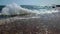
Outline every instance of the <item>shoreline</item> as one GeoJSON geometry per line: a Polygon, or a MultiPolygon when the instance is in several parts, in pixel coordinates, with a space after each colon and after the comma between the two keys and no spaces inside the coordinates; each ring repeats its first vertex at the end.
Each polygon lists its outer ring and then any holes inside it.
{"type": "Polygon", "coordinates": [[[50,34],[60,34],[60,30],[58,25],[58,29],[57,27],[58,23],[55,21],[50,20],[52,21],[47,20],[49,21],[42,20],[39,18],[32,18],[26,19],[26,16],[25,18],[21,17],[12,17],[14,18],[5,19],[4,21],[2,20],[3,23],[0,25],[0,34],[1,32],[4,34],[17,34],[15,33],[22,34],[20,33],[27,34],[31,34],[29,33],[33,34],[37,34],[41,33],[42,34],[47,34],[45,33],[50,34]],[[19,20],[19,18],[20,18],[20,19],[19,20]],[[23,18],[23,19],[22,20],[22,18],[23,18]],[[56,22],[56,23],[55,24],[55,22],[56,22]],[[3,32],[3,31],[4,31],[5,32],[3,32]],[[47,32],[46,33],[46,31],[47,31],[47,32]]]}

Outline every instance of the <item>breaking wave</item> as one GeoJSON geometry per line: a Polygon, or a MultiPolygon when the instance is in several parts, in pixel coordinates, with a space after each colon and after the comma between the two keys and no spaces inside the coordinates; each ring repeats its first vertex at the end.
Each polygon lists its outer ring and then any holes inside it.
{"type": "Polygon", "coordinates": [[[15,3],[7,5],[5,5],[7,6],[2,9],[2,14],[5,15],[14,15],[25,14],[36,14],[34,15],[39,14],[44,14],[48,13],[59,12],[56,10],[47,10],[43,11],[35,10],[31,10],[24,8],[23,8],[15,3]]]}
{"type": "Polygon", "coordinates": [[[23,8],[20,6],[14,3],[13,4],[5,5],[7,6],[2,9],[2,14],[7,15],[13,15],[24,14],[38,14],[40,13],[35,10],[31,10],[23,8]]]}

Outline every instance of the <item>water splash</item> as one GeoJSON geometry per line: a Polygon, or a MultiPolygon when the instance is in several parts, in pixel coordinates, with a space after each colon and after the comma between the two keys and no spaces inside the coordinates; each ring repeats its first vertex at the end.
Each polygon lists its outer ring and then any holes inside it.
{"type": "Polygon", "coordinates": [[[23,8],[15,3],[10,4],[6,5],[7,6],[2,9],[2,14],[5,15],[13,15],[24,14],[35,14],[33,15],[40,14],[44,14],[48,13],[59,12],[56,10],[49,10],[43,11],[35,10],[31,10],[24,8],[23,8]]]}
{"type": "Polygon", "coordinates": [[[28,9],[23,8],[18,5],[14,3],[13,4],[5,5],[7,6],[2,9],[2,14],[7,15],[14,15],[18,14],[16,15],[21,14],[27,14],[25,13],[30,14],[36,14],[40,13],[34,10],[33,11],[28,9]]]}

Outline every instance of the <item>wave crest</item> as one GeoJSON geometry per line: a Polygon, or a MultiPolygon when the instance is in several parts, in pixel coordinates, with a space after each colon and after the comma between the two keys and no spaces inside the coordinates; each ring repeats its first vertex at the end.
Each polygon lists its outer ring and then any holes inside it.
{"type": "Polygon", "coordinates": [[[40,10],[31,10],[24,8],[23,8],[15,3],[7,5],[5,5],[7,6],[2,9],[2,14],[5,15],[15,15],[26,14],[30,15],[33,14],[31,15],[43,14],[49,13],[58,12],[57,10],[48,10],[42,11],[44,10],[40,11],[42,10],[38,11],[40,10]]]}
{"type": "Polygon", "coordinates": [[[13,15],[24,14],[36,14],[40,13],[34,10],[31,10],[23,8],[18,5],[14,3],[13,4],[5,5],[7,6],[2,9],[2,14],[7,15],[13,15]]]}

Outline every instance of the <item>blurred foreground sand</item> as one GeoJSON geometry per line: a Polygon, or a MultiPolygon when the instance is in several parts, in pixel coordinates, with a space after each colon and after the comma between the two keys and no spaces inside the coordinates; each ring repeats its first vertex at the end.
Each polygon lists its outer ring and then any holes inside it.
{"type": "Polygon", "coordinates": [[[35,17],[37,18],[31,17],[33,18],[28,17],[30,18],[26,17],[28,18],[20,17],[11,17],[13,18],[4,19],[0,20],[0,34],[60,34],[60,29],[58,23],[59,25],[59,22],[51,20],[46,21],[44,20],[40,20],[42,19],[35,17]]]}

